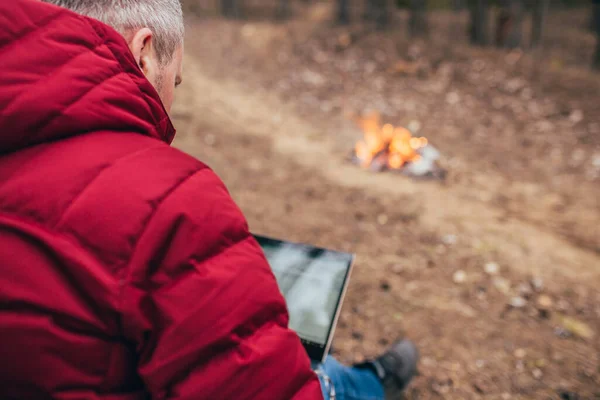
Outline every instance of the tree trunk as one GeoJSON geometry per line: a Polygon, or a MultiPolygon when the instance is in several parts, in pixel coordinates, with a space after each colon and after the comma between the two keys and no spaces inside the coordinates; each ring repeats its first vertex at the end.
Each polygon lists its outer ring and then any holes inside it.
{"type": "Polygon", "coordinates": [[[597,35],[597,43],[594,57],[592,66],[593,68],[594,69],[600,71],[600,35],[598,32],[597,35]]]}
{"type": "Polygon", "coordinates": [[[595,29],[597,44],[592,66],[595,70],[600,70],[600,1],[595,1],[593,7],[593,14],[595,29]]]}
{"type": "Polygon", "coordinates": [[[523,31],[523,27],[524,9],[523,0],[510,0],[510,8],[514,23],[512,24],[510,32],[508,36],[507,47],[512,49],[522,47],[523,31]]]}
{"type": "Polygon", "coordinates": [[[536,0],[532,12],[532,28],[531,47],[534,48],[538,47],[542,44],[544,31],[545,20],[548,12],[549,4],[549,0],[536,0]]]}
{"type": "Polygon", "coordinates": [[[460,37],[463,33],[463,25],[460,17],[460,13],[462,12],[465,7],[465,0],[452,0],[452,8],[454,15],[451,31],[451,35],[454,37],[460,37]]]}
{"type": "Polygon", "coordinates": [[[488,0],[469,0],[470,21],[469,34],[470,40],[472,44],[477,45],[484,46],[488,44],[488,26],[489,22],[488,9],[488,0]]]}
{"type": "Polygon", "coordinates": [[[411,0],[410,7],[411,5],[410,14],[409,27],[410,35],[413,37],[419,37],[426,36],[428,32],[428,28],[426,10],[426,0],[411,0]]]}
{"type": "Polygon", "coordinates": [[[349,8],[349,0],[338,0],[337,20],[339,24],[346,25],[350,23],[349,8]]]}
{"type": "Polygon", "coordinates": [[[231,18],[236,18],[240,17],[240,12],[239,7],[238,0],[220,0],[221,12],[223,16],[231,18]]]}
{"type": "Polygon", "coordinates": [[[386,28],[389,24],[390,19],[389,16],[389,9],[388,0],[369,0],[371,1],[374,13],[374,18],[376,23],[377,29],[382,30],[386,28]]]}
{"type": "Polygon", "coordinates": [[[452,5],[453,11],[458,12],[462,11],[464,8],[464,0],[452,0],[452,5]]]}
{"type": "Polygon", "coordinates": [[[522,42],[523,12],[523,5],[522,0],[502,0],[500,3],[502,8],[498,16],[496,28],[496,44],[498,47],[511,48],[521,47],[522,42]]]}
{"type": "Polygon", "coordinates": [[[279,0],[276,16],[277,18],[281,20],[289,18],[291,16],[290,1],[291,0],[279,0]]]}
{"type": "Polygon", "coordinates": [[[372,0],[364,0],[364,5],[363,12],[362,16],[363,20],[368,21],[374,20],[375,16],[375,12],[374,5],[372,0]]]}

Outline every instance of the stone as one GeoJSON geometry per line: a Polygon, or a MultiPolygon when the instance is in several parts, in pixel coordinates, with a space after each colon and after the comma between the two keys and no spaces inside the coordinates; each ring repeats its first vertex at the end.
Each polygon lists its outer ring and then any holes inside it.
{"type": "Polygon", "coordinates": [[[206,134],[204,138],[204,142],[209,146],[212,146],[216,144],[216,136],[213,134],[206,134]]]}
{"type": "Polygon", "coordinates": [[[451,105],[454,105],[460,102],[460,96],[455,92],[449,92],[446,96],[446,102],[451,105]]]}
{"type": "Polygon", "coordinates": [[[457,270],[453,275],[453,281],[458,284],[461,284],[465,282],[467,278],[467,277],[466,273],[462,270],[457,270]]]}
{"type": "Polygon", "coordinates": [[[489,275],[494,275],[498,274],[499,270],[499,266],[497,263],[493,262],[489,262],[484,265],[484,271],[489,275]]]}
{"type": "Polygon", "coordinates": [[[511,284],[510,283],[507,279],[500,277],[494,277],[492,283],[495,288],[501,292],[507,295],[510,291],[511,284]]]}
{"type": "Polygon", "coordinates": [[[457,236],[453,234],[447,234],[442,237],[442,242],[447,245],[453,245],[457,243],[457,236]]]}
{"type": "Polygon", "coordinates": [[[377,220],[380,225],[385,225],[389,220],[388,216],[385,214],[380,214],[379,216],[378,214],[377,220]]]}
{"type": "Polygon", "coordinates": [[[515,365],[515,369],[520,372],[524,371],[525,367],[524,362],[522,360],[518,360],[515,365]]]}
{"type": "Polygon", "coordinates": [[[423,357],[420,364],[426,367],[432,367],[437,365],[437,363],[435,359],[430,357],[423,357]]]}
{"type": "Polygon", "coordinates": [[[599,169],[600,169],[600,153],[596,154],[595,153],[592,157],[592,161],[591,162],[593,167],[599,169]]]}
{"type": "Polygon", "coordinates": [[[570,113],[569,118],[569,120],[574,124],[576,124],[580,122],[584,119],[584,115],[582,111],[580,110],[574,110],[570,113]]]}
{"type": "Polygon", "coordinates": [[[531,286],[525,283],[520,283],[517,288],[517,293],[518,291],[519,295],[525,298],[529,298],[531,296],[532,292],[531,286]]]}
{"type": "Polygon", "coordinates": [[[531,279],[530,284],[533,289],[538,292],[542,290],[544,286],[543,279],[539,277],[535,277],[531,279]]]}
{"type": "Polygon", "coordinates": [[[511,298],[509,304],[511,307],[516,308],[524,308],[527,303],[527,302],[524,298],[519,296],[514,296],[516,297],[511,298]]]}
{"type": "Polygon", "coordinates": [[[547,295],[540,295],[537,299],[537,305],[538,309],[546,311],[549,311],[553,306],[553,300],[547,295]]]}
{"type": "Polygon", "coordinates": [[[414,134],[418,133],[420,130],[422,126],[421,122],[420,122],[417,120],[413,120],[408,123],[407,128],[414,134]]]}
{"type": "Polygon", "coordinates": [[[556,309],[559,311],[563,312],[567,312],[571,307],[569,303],[565,300],[563,299],[559,299],[556,304],[556,309]]]}
{"type": "Polygon", "coordinates": [[[514,79],[510,79],[505,82],[505,89],[510,93],[515,93],[521,90],[525,87],[526,83],[527,82],[523,79],[519,78],[512,78],[514,79]]]}
{"type": "Polygon", "coordinates": [[[309,70],[305,70],[302,74],[302,79],[306,84],[319,87],[323,85],[327,81],[325,77],[323,77],[320,73],[313,71],[309,70]]]}
{"type": "Polygon", "coordinates": [[[519,359],[523,359],[526,355],[526,350],[522,348],[517,348],[514,352],[514,356],[519,359]]]}

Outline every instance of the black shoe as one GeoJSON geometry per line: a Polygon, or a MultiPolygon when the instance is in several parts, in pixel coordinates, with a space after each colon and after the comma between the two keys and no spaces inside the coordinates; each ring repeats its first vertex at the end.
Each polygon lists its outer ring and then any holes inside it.
{"type": "Polygon", "coordinates": [[[386,399],[396,399],[409,383],[416,373],[419,356],[416,346],[410,340],[401,340],[393,345],[390,349],[373,361],[361,365],[361,367],[369,367],[373,369],[382,382],[384,389],[386,399]]]}

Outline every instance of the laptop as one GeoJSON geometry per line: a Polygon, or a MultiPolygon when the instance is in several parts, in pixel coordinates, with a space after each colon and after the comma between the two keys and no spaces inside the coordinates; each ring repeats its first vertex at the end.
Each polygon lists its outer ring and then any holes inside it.
{"type": "Polygon", "coordinates": [[[297,333],[313,364],[318,364],[324,361],[330,349],[335,329],[353,265],[355,256],[351,254],[317,247],[305,244],[295,243],[266,237],[258,235],[254,235],[261,247],[273,271],[281,291],[286,301],[290,317],[290,328],[297,333]]]}

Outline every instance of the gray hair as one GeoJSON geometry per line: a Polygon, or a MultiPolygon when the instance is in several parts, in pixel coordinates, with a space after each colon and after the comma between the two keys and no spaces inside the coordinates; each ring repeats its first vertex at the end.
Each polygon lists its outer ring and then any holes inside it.
{"type": "Polygon", "coordinates": [[[75,12],[98,20],[112,27],[125,37],[133,30],[147,27],[154,33],[153,43],[159,62],[164,65],[170,62],[176,49],[183,44],[184,32],[184,26],[182,8],[179,0],[42,0],[71,10],[75,12]]]}

